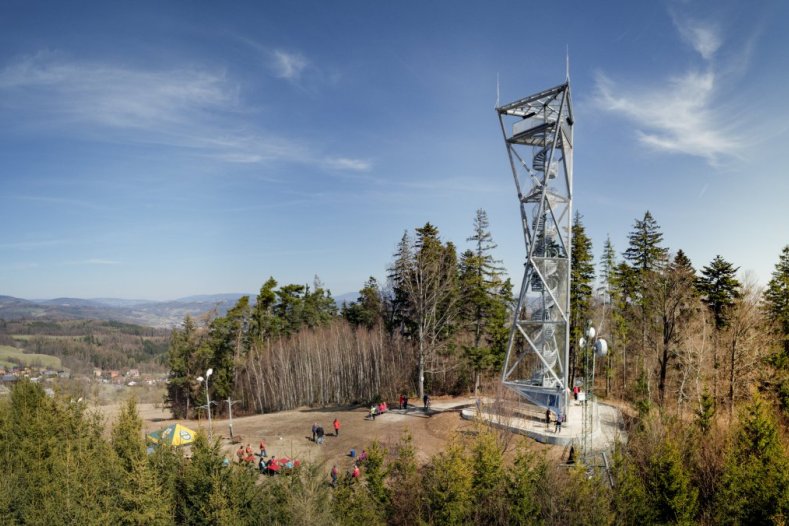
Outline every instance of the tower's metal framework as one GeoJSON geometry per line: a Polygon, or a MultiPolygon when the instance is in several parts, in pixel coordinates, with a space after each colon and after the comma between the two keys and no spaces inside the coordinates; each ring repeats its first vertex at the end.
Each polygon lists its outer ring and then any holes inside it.
{"type": "Polygon", "coordinates": [[[496,108],[499,118],[517,192],[526,250],[525,270],[510,335],[502,379],[505,386],[516,391],[532,403],[551,410],[558,415],[565,415],[568,401],[568,381],[571,239],[573,119],[569,80],[563,84],[496,108]]]}

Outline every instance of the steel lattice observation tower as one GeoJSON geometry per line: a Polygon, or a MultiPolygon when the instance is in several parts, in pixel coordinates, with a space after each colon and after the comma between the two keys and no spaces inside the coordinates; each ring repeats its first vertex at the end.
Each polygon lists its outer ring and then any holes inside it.
{"type": "Polygon", "coordinates": [[[510,335],[502,376],[503,384],[534,404],[553,411],[558,415],[565,415],[568,401],[568,363],[569,357],[571,230],[572,223],[573,123],[569,80],[563,84],[496,108],[499,118],[517,192],[526,251],[525,270],[510,335]]]}

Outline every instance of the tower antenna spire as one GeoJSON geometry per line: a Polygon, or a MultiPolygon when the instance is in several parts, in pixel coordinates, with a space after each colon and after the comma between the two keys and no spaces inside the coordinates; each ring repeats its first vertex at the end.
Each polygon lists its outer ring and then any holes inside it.
{"type": "Polygon", "coordinates": [[[570,78],[570,68],[569,49],[569,45],[567,45],[566,48],[566,82],[568,82],[569,84],[570,78]]]}
{"type": "Polygon", "coordinates": [[[497,71],[497,79],[496,92],[497,94],[496,99],[496,103],[495,108],[498,108],[500,103],[500,83],[499,74],[497,71]]]}

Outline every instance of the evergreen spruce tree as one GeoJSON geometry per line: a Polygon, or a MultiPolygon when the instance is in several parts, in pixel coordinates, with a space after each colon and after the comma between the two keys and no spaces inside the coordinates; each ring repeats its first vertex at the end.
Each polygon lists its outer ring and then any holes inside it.
{"type": "Polygon", "coordinates": [[[377,507],[375,502],[370,493],[369,489],[362,483],[346,474],[339,482],[333,493],[331,507],[334,523],[339,524],[354,524],[374,526],[386,524],[383,517],[383,508],[377,507]]]}
{"type": "Polygon", "coordinates": [[[256,341],[269,341],[280,333],[280,320],[274,315],[274,307],[276,303],[276,293],[277,281],[271,276],[261,287],[251,314],[249,324],[249,332],[250,344],[256,341]]]}
{"type": "Polygon", "coordinates": [[[422,479],[416,460],[416,452],[411,434],[406,429],[395,448],[395,455],[389,472],[390,502],[387,512],[387,523],[397,526],[409,526],[415,524],[419,524],[421,515],[424,490],[422,479]]]}
{"type": "Polygon", "coordinates": [[[622,279],[631,279],[632,283],[620,283],[627,288],[627,293],[638,308],[638,336],[634,340],[639,342],[640,355],[642,359],[641,367],[642,371],[646,367],[645,362],[648,352],[649,336],[653,326],[653,310],[648,292],[653,281],[655,273],[665,265],[667,259],[668,249],[662,246],[663,236],[657,223],[648,210],[642,219],[635,222],[633,231],[628,235],[629,245],[624,254],[624,258],[630,265],[632,271],[622,275],[622,279]]]}
{"type": "Polygon", "coordinates": [[[264,493],[265,498],[260,501],[266,503],[265,510],[267,521],[276,524],[299,524],[303,525],[320,524],[330,524],[334,521],[331,487],[326,481],[326,475],[319,464],[307,464],[302,466],[287,477],[277,479],[266,485],[264,493]]]}
{"type": "Polygon", "coordinates": [[[427,223],[422,227],[416,229],[416,239],[412,248],[406,245],[409,239],[407,235],[403,237],[390,272],[400,324],[406,335],[414,339],[416,346],[417,369],[416,373],[419,399],[425,394],[425,375],[428,362],[440,350],[445,347],[456,328],[459,295],[457,257],[455,247],[450,241],[444,244],[440,240],[438,230],[434,225],[427,223]]]}
{"type": "Polygon", "coordinates": [[[485,524],[492,525],[497,524],[504,525],[508,524],[507,517],[509,504],[506,498],[507,480],[504,468],[503,454],[494,434],[488,430],[480,429],[472,445],[471,453],[472,471],[472,487],[474,506],[473,523],[478,524],[485,524]]]}
{"type": "Polygon", "coordinates": [[[740,295],[740,283],[735,277],[738,269],[718,255],[714,259],[710,265],[702,268],[701,275],[696,282],[696,286],[701,296],[702,301],[706,304],[712,316],[714,325],[713,364],[713,397],[717,404],[718,398],[718,387],[720,383],[720,332],[728,326],[731,311],[740,295]]]}
{"type": "Polygon", "coordinates": [[[318,276],[314,276],[312,291],[307,286],[304,302],[304,315],[303,324],[310,328],[313,328],[326,325],[337,316],[337,306],[329,290],[325,288],[318,276]]]}
{"type": "Polygon", "coordinates": [[[618,360],[622,360],[623,372],[624,370],[624,349],[626,341],[626,326],[624,312],[625,307],[617,283],[617,257],[611,238],[607,235],[599,265],[599,277],[600,287],[597,292],[601,295],[604,307],[603,314],[603,325],[608,328],[609,349],[605,359],[606,398],[610,394],[614,375],[614,369],[618,360]]]}
{"type": "Polygon", "coordinates": [[[367,459],[364,464],[364,476],[368,491],[372,500],[373,500],[376,508],[381,509],[388,508],[390,495],[386,485],[386,479],[388,475],[389,468],[386,464],[386,449],[379,441],[375,440],[367,447],[367,459]]]}
{"type": "Polygon", "coordinates": [[[359,293],[359,298],[349,305],[343,305],[342,311],[342,315],[348,322],[357,327],[364,327],[370,330],[382,321],[384,309],[382,293],[378,284],[374,277],[370,277],[359,293]]]}
{"type": "Polygon", "coordinates": [[[769,406],[757,393],[751,403],[742,410],[739,428],[736,432],[732,446],[728,452],[717,501],[718,520],[719,524],[780,524],[789,514],[789,458],[781,439],[775,419],[769,406]]]}
{"type": "MultiPolygon", "coordinates": [[[[208,367],[213,368],[213,374],[208,385],[211,400],[223,400],[231,396],[236,382],[236,370],[235,366],[248,351],[246,344],[248,340],[247,333],[251,311],[248,296],[242,296],[232,308],[228,310],[226,316],[214,319],[209,326],[206,354],[209,358],[209,366],[199,371],[199,375],[204,375],[208,367]]],[[[201,392],[201,404],[206,405],[207,394],[204,388],[201,392]]],[[[225,409],[218,405],[213,411],[220,413],[225,409]]]]}
{"type": "Polygon", "coordinates": [[[168,525],[173,523],[174,513],[172,496],[163,492],[163,490],[145,458],[134,458],[119,486],[118,491],[119,505],[121,509],[119,524],[134,526],[161,525],[168,525]]]}
{"type": "Polygon", "coordinates": [[[434,456],[427,467],[424,478],[426,513],[425,520],[429,523],[452,525],[464,525],[469,523],[473,512],[472,473],[468,457],[460,444],[455,443],[450,445],[446,450],[434,456]]]}
{"type": "Polygon", "coordinates": [[[781,342],[785,361],[789,362],[789,244],[783,249],[775,269],[764,293],[764,304],[768,319],[774,324],[781,342]]]}
{"type": "Polygon", "coordinates": [[[665,263],[668,251],[662,246],[663,236],[657,223],[649,211],[646,211],[642,220],[636,220],[633,229],[628,236],[629,246],[623,257],[640,273],[657,270],[665,263]]]}
{"type": "Polygon", "coordinates": [[[201,344],[201,339],[198,333],[197,327],[193,319],[188,314],[185,318],[181,329],[175,328],[171,335],[168,351],[168,363],[170,371],[167,387],[167,401],[174,416],[180,418],[189,418],[194,407],[195,385],[199,387],[196,377],[203,373],[198,371],[203,371],[202,366],[208,363],[206,358],[204,363],[198,363],[198,356],[197,351],[201,344]]]}
{"type": "Polygon", "coordinates": [[[698,510],[698,490],[693,486],[690,474],[682,457],[682,453],[672,439],[666,438],[649,461],[647,468],[646,479],[648,493],[652,504],[652,510],[656,514],[658,523],[667,524],[692,524],[698,510]]]}
{"type": "Polygon", "coordinates": [[[652,503],[643,479],[636,464],[621,446],[617,446],[614,452],[612,460],[612,475],[614,482],[614,489],[612,493],[612,508],[615,517],[614,524],[625,526],[638,526],[646,524],[655,524],[657,517],[657,511],[653,508],[652,503]]]}
{"type": "Polygon", "coordinates": [[[387,307],[388,313],[387,322],[390,332],[398,331],[405,336],[412,331],[409,316],[408,282],[412,267],[413,258],[412,241],[406,230],[398,243],[393,262],[389,268],[387,276],[389,283],[390,294],[387,300],[387,307]]]}
{"type": "Polygon", "coordinates": [[[572,228],[572,249],[570,287],[570,337],[569,360],[570,364],[569,379],[570,385],[574,385],[575,378],[580,359],[578,347],[578,342],[583,335],[587,322],[591,320],[592,308],[592,288],[595,277],[591,239],[587,236],[581,214],[576,210],[572,228]]]}
{"type": "Polygon", "coordinates": [[[739,267],[735,267],[718,255],[714,259],[709,266],[702,267],[701,275],[695,284],[702,295],[702,300],[708,307],[712,314],[716,330],[721,330],[728,325],[730,311],[739,297],[741,284],[735,277],[739,267]]]}
{"type": "Polygon", "coordinates": [[[529,525],[542,523],[538,520],[539,506],[538,495],[543,491],[547,467],[546,459],[538,457],[530,450],[521,447],[518,451],[514,461],[506,471],[507,495],[509,506],[509,518],[510,524],[519,525],[529,525]]]}
{"type": "Polygon", "coordinates": [[[112,450],[103,436],[104,428],[103,422],[98,416],[86,414],[84,404],[46,396],[41,386],[26,380],[19,380],[12,389],[7,414],[1,418],[0,455],[5,477],[14,480],[13,492],[8,497],[8,507],[2,511],[5,522],[25,524],[84,524],[119,523],[121,511],[116,500],[116,492],[123,475],[121,464],[115,460],[112,450]]]}
{"type": "Polygon", "coordinates": [[[702,433],[706,435],[709,431],[714,420],[715,412],[715,407],[713,398],[708,389],[705,388],[701,395],[699,407],[696,412],[697,423],[702,433]]]}
{"type": "Polygon", "coordinates": [[[145,447],[142,441],[142,421],[137,411],[136,399],[130,398],[121,408],[121,410],[112,429],[112,446],[122,465],[126,471],[131,471],[133,464],[145,459],[145,447]]]}

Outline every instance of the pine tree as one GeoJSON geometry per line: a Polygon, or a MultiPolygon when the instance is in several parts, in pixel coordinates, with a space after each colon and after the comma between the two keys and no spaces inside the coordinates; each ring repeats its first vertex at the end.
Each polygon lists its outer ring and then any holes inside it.
{"type": "Polygon", "coordinates": [[[126,471],[130,471],[135,462],[139,462],[145,459],[145,447],[142,441],[142,421],[137,411],[136,399],[130,398],[122,407],[112,430],[112,446],[122,465],[126,471]]]}
{"type": "Polygon", "coordinates": [[[654,524],[656,520],[656,511],[653,507],[643,479],[635,462],[619,445],[614,452],[612,460],[612,475],[614,482],[614,490],[612,496],[612,508],[616,517],[615,524],[620,525],[631,525],[636,526],[644,524],[654,524]]]}
{"type": "Polygon", "coordinates": [[[509,509],[509,519],[511,524],[522,525],[540,524],[537,519],[539,510],[538,497],[543,490],[547,465],[545,458],[539,458],[531,451],[523,448],[518,450],[515,460],[507,470],[506,477],[508,500],[510,504],[509,509]]]}
{"type": "Polygon", "coordinates": [[[487,230],[487,218],[483,211],[479,209],[475,224],[475,234],[467,240],[476,241],[475,250],[467,250],[462,254],[460,264],[460,318],[472,335],[473,343],[463,347],[466,358],[471,365],[474,375],[474,393],[478,392],[481,376],[483,372],[496,366],[502,353],[500,342],[501,316],[507,317],[507,298],[501,294],[501,289],[504,285],[498,263],[489,252],[496,246],[492,241],[492,237],[487,230]]]}
{"type": "Polygon", "coordinates": [[[379,441],[375,440],[367,447],[367,459],[364,464],[364,471],[365,479],[369,493],[377,508],[388,508],[390,496],[385,483],[390,468],[386,465],[386,449],[379,441]]]}
{"type": "Polygon", "coordinates": [[[390,294],[387,300],[388,315],[387,322],[390,332],[398,331],[405,336],[411,332],[411,326],[408,313],[407,281],[410,275],[413,259],[412,241],[407,231],[405,231],[397,246],[392,265],[388,269],[387,277],[389,284],[390,294]]]}
{"type": "Polygon", "coordinates": [[[478,209],[474,221],[473,234],[466,240],[475,242],[473,250],[464,252],[461,263],[463,279],[463,305],[465,318],[472,325],[474,336],[474,347],[479,347],[483,339],[486,327],[486,322],[495,297],[495,293],[501,282],[502,269],[500,260],[493,259],[492,251],[497,247],[489,230],[489,223],[486,212],[482,209],[478,209]]]}
{"type": "Polygon", "coordinates": [[[450,445],[446,450],[434,456],[426,469],[424,480],[426,507],[426,519],[428,523],[434,523],[450,525],[461,525],[468,524],[473,510],[472,475],[469,460],[462,446],[456,443],[450,445]]]}
{"type": "Polygon", "coordinates": [[[250,347],[252,342],[259,341],[269,341],[280,333],[281,329],[280,325],[280,321],[275,315],[273,310],[276,303],[276,293],[277,281],[271,276],[262,286],[258,295],[250,317],[249,328],[250,347]]]}
{"type": "Polygon", "coordinates": [[[662,247],[663,236],[657,223],[649,211],[646,211],[642,220],[636,220],[633,231],[628,235],[629,245],[623,256],[636,269],[641,273],[656,270],[665,263],[668,250],[662,247]]]}
{"type": "Polygon", "coordinates": [[[413,247],[407,246],[408,236],[404,235],[390,271],[390,277],[394,290],[397,314],[400,318],[400,326],[415,340],[417,349],[417,382],[420,400],[425,392],[425,374],[428,362],[447,342],[454,330],[458,309],[458,279],[456,250],[451,242],[444,244],[440,240],[438,230],[434,225],[427,223],[422,227],[416,229],[416,238],[413,247]]]}
{"type": "Polygon", "coordinates": [[[508,503],[506,497],[507,486],[504,465],[503,454],[494,434],[488,430],[480,429],[472,445],[471,455],[472,469],[472,490],[474,497],[474,524],[507,524],[507,513],[508,503]]]}
{"type": "Polygon", "coordinates": [[[782,343],[783,353],[789,361],[789,244],[783,248],[779,261],[776,265],[771,278],[764,293],[764,304],[768,319],[775,325],[778,335],[782,343]]]}
{"type": "Polygon", "coordinates": [[[702,300],[708,307],[712,314],[716,330],[720,330],[726,327],[728,323],[729,313],[736,301],[740,296],[740,283],[735,276],[740,267],[735,267],[718,255],[714,259],[709,266],[703,267],[701,272],[702,276],[698,278],[696,284],[699,291],[702,295],[702,300]]]}
{"type": "Polygon", "coordinates": [[[714,259],[709,266],[703,267],[700,277],[696,280],[696,286],[702,297],[702,301],[706,304],[712,315],[714,326],[713,361],[713,396],[717,404],[718,394],[720,362],[720,332],[728,326],[730,313],[736,301],[741,295],[739,291],[741,285],[735,276],[738,269],[718,255],[714,259]]]}
{"type": "Polygon", "coordinates": [[[714,420],[715,412],[714,400],[708,389],[705,388],[700,398],[699,407],[696,412],[697,419],[697,423],[702,433],[706,435],[710,429],[714,420]]]}
{"type": "Polygon", "coordinates": [[[646,474],[647,488],[658,523],[691,524],[698,509],[698,490],[693,486],[690,474],[687,469],[680,450],[670,438],[666,438],[649,461],[646,474]]]}
{"type": "MultiPolygon", "coordinates": [[[[642,359],[646,359],[650,332],[653,328],[653,307],[650,303],[648,292],[655,273],[665,265],[669,249],[662,247],[663,236],[655,220],[648,210],[642,220],[637,220],[634,225],[634,230],[628,235],[629,245],[624,254],[625,260],[629,262],[632,269],[627,278],[634,280],[627,284],[628,293],[638,307],[638,322],[639,334],[638,338],[640,351],[642,359]]],[[[642,360],[642,373],[645,366],[642,360]]]]}
{"type": "Polygon", "coordinates": [[[120,485],[118,493],[119,504],[122,511],[119,524],[134,526],[165,525],[173,523],[174,513],[171,496],[163,493],[163,489],[159,484],[145,458],[134,458],[120,485]]]}
{"type": "Polygon", "coordinates": [[[750,404],[743,409],[740,418],[740,426],[736,433],[732,447],[728,452],[717,501],[718,520],[720,524],[776,524],[789,515],[789,458],[782,443],[775,419],[768,405],[757,393],[750,404]]]}
{"type": "MultiPolygon", "coordinates": [[[[246,344],[248,340],[246,331],[249,325],[250,313],[249,296],[242,296],[232,308],[228,310],[226,316],[217,318],[212,321],[209,328],[205,351],[206,356],[210,356],[208,367],[198,374],[202,375],[207,368],[213,368],[213,374],[208,385],[211,400],[223,400],[231,396],[236,382],[236,363],[240,363],[242,358],[249,350],[246,344]]],[[[202,389],[202,404],[206,403],[207,393],[202,389]]],[[[217,406],[216,413],[221,412],[224,408],[217,406]]]]}
{"type": "Polygon", "coordinates": [[[200,361],[197,350],[201,347],[202,339],[193,320],[188,314],[185,318],[181,329],[175,328],[171,335],[168,351],[168,362],[170,370],[170,375],[167,387],[167,400],[174,417],[189,418],[194,407],[195,386],[199,387],[196,377],[203,373],[208,362],[207,357],[200,361]]]}
{"type": "Polygon", "coordinates": [[[374,277],[370,277],[359,293],[359,298],[349,305],[343,305],[342,311],[342,315],[348,322],[357,327],[363,327],[371,329],[380,323],[383,318],[383,297],[379,285],[374,277]]]}
{"type": "Polygon", "coordinates": [[[424,492],[421,475],[416,460],[416,452],[411,434],[406,430],[401,437],[395,449],[395,455],[389,473],[390,501],[387,514],[389,524],[400,526],[408,526],[419,523],[424,492]]]}
{"type": "Polygon", "coordinates": [[[587,322],[591,321],[592,307],[592,288],[595,277],[591,239],[587,236],[581,214],[576,210],[572,228],[572,253],[570,285],[570,334],[569,357],[570,366],[569,377],[570,385],[574,385],[574,381],[580,357],[578,351],[578,342],[583,335],[587,322]]]}
{"type": "Polygon", "coordinates": [[[336,303],[332,297],[330,291],[325,288],[318,276],[314,276],[312,291],[307,287],[304,299],[303,324],[310,328],[327,325],[337,314],[337,308],[336,303]]]}
{"type": "Polygon", "coordinates": [[[622,358],[624,372],[624,352],[617,352],[618,347],[624,350],[626,338],[626,326],[623,311],[624,307],[617,285],[617,259],[615,250],[609,235],[607,235],[599,265],[600,287],[597,292],[602,295],[603,309],[603,325],[607,328],[609,348],[605,364],[606,396],[610,395],[612,386],[613,372],[615,361],[615,354],[622,358]]]}

